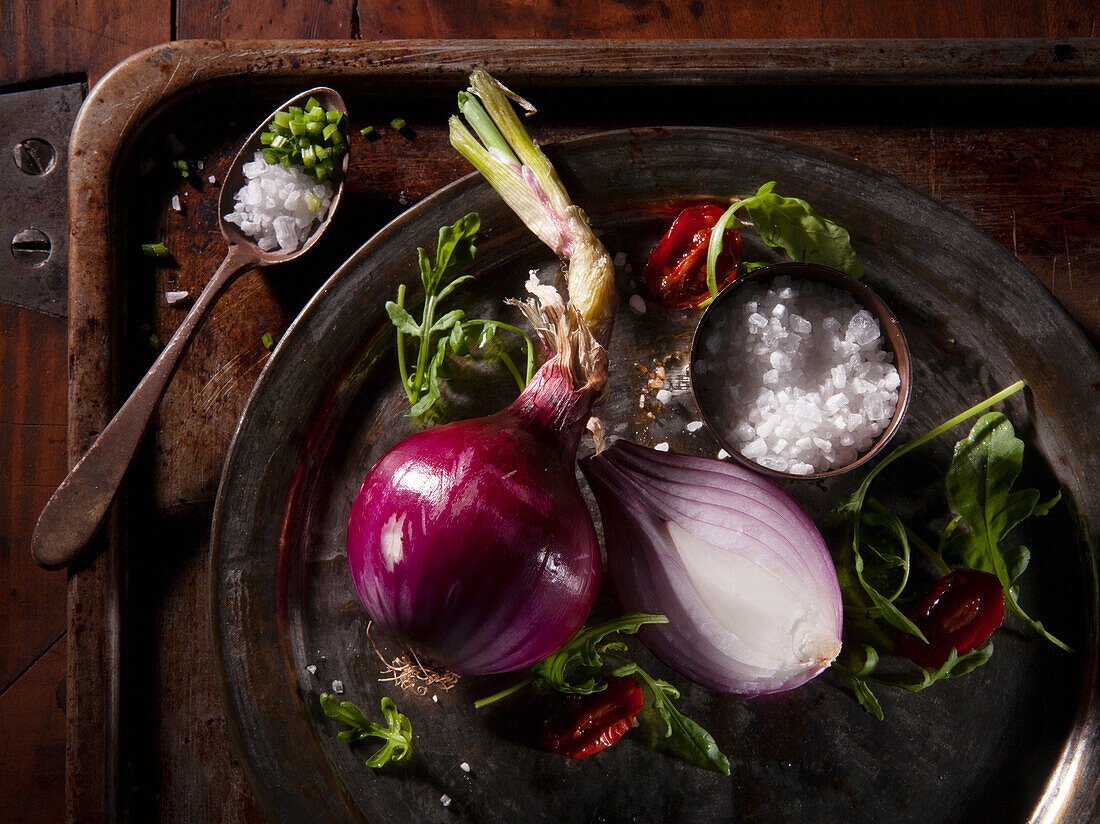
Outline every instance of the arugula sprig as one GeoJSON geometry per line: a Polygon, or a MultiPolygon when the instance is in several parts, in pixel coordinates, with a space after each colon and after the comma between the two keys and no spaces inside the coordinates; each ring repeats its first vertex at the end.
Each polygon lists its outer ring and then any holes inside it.
{"type": "Polygon", "coordinates": [[[1023,442],[1016,438],[1010,422],[1001,412],[985,413],[956,447],[945,480],[949,502],[956,513],[941,535],[935,549],[868,494],[871,483],[891,462],[959,424],[984,413],[992,406],[1024,388],[1024,381],[1017,382],[918,438],[894,450],[868,473],[859,487],[833,511],[833,522],[846,527],[847,537],[834,553],[843,596],[849,638],[861,643],[849,644],[842,661],[833,666],[849,679],[860,705],[881,721],[882,707],[868,685],[875,683],[916,692],[944,679],[963,676],[988,661],[993,651],[992,643],[961,656],[953,650],[939,669],[883,675],[877,672],[881,651],[890,651],[893,643],[883,624],[928,641],[896,604],[908,585],[912,547],[916,548],[940,571],[947,574],[953,565],[996,573],[1010,609],[1043,637],[1066,651],[1071,650],[1019,607],[1017,580],[1026,568],[1031,554],[1024,546],[1006,549],[1000,546],[1011,529],[1029,517],[1045,515],[1061,496],[1042,502],[1037,489],[1011,490],[1022,468],[1023,442]]]}
{"type": "Polygon", "coordinates": [[[478,213],[469,213],[451,225],[440,228],[434,261],[423,247],[418,248],[418,265],[425,296],[421,317],[418,322],[405,307],[406,285],[399,286],[397,300],[386,302],[385,309],[396,329],[398,364],[403,386],[411,405],[410,416],[417,417],[426,414],[441,397],[440,381],[445,379],[445,357],[448,350],[457,355],[465,356],[477,353],[497,358],[504,364],[521,390],[534,374],[535,352],[533,341],[524,331],[510,324],[488,319],[467,319],[463,310],[453,309],[438,316],[443,301],[460,285],[473,279],[472,275],[461,274],[472,264],[476,251],[475,240],[481,225],[478,213]],[[526,370],[521,373],[509,354],[495,339],[501,329],[522,337],[526,347],[526,370]],[[406,352],[406,336],[417,339],[416,357],[410,369],[406,352]]]}
{"type": "MultiPolygon", "coordinates": [[[[785,251],[793,261],[816,263],[836,268],[858,279],[865,274],[862,265],[852,245],[849,232],[837,223],[821,216],[805,200],[782,196],[773,192],[777,182],[771,181],[762,185],[753,196],[733,202],[711,230],[706,266],[707,282],[712,299],[717,296],[717,262],[723,248],[723,235],[728,227],[742,224],[735,212],[744,211],[761,238],[768,246],[785,251]]],[[[768,264],[761,262],[744,262],[743,266],[747,272],[768,264]]]]}
{"type": "Polygon", "coordinates": [[[338,737],[351,745],[372,738],[383,739],[383,746],[365,761],[370,768],[380,768],[392,761],[397,762],[407,759],[412,751],[412,729],[410,720],[399,711],[393,701],[388,697],[381,698],[381,709],[385,722],[385,726],[370,721],[356,705],[349,701],[340,701],[332,695],[323,692],[320,696],[320,704],[326,716],[345,725],[349,728],[338,732],[338,737]]]}
{"type": "Polygon", "coordinates": [[[608,636],[618,634],[635,634],[643,625],[669,623],[666,616],[641,613],[630,613],[620,618],[581,630],[557,651],[535,665],[527,678],[507,689],[475,702],[475,708],[481,708],[537,682],[541,682],[559,692],[575,695],[584,695],[605,691],[608,677],[633,677],[646,694],[651,712],[665,725],[664,737],[672,753],[690,763],[728,776],[730,772],[729,760],[719,749],[713,737],[702,727],[682,713],[673,702],[680,697],[679,691],[666,681],[652,677],[627,656],[628,646],[620,640],[604,641],[608,636]]]}

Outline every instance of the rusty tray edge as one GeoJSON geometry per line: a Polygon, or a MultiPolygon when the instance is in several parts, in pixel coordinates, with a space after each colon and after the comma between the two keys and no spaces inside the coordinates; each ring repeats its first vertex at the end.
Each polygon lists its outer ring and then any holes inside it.
{"type": "MultiPolygon", "coordinates": [[[[91,91],[75,124],[69,150],[70,245],[68,454],[71,466],[111,418],[118,392],[116,231],[112,221],[112,171],[146,118],[166,101],[212,82],[248,75],[250,80],[273,81],[293,76],[420,79],[459,78],[476,64],[500,73],[591,86],[639,83],[872,86],[1100,88],[1100,41],[1088,39],[1027,39],[981,40],[895,40],[673,41],[583,40],[219,41],[211,40],[176,41],[142,51],[116,66],[91,91]]],[[[117,821],[120,648],[119,608],[125,573],[119,562],[118,504],[90,559],[69,573],[66,770],[67,817],[69,821],[117,821]]]]}

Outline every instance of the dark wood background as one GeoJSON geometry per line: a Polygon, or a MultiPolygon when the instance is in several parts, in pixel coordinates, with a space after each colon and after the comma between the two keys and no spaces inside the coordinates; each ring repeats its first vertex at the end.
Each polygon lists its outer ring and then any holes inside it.
{"type": "MultiPolygon", "coordinates": [[[[53,78],[85,77],[90,87],[116,63],[149,46],[177,38],[455,38],[534,37],[685,38],[1096,37],[1100,6],[1093,0],[959,0],[947,4],[918,0],[744,0],[740,2],[649,0],[259,0],[0,0],[0,93],[53,78]]],[[[64,782],[66,622],[66,574],[39,570],[29,559],[29,540],[37,514],[66,470],[66,322],[0,303],[0,592],[0,823],[60,822],[65,816],[64,782]]],[[[1095,340],[1100,334],[1097,274],[1071,256],[1033,254],[1020,256],[1095,340]]],[[[930,168],[925,189],[935,195],[941,182],[930,168]]]]}

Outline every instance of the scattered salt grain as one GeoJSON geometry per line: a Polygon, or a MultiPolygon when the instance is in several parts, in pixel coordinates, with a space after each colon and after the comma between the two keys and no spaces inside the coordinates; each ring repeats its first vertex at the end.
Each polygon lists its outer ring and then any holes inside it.
{"type": "Polygon", "coordinates": [[[718,460],[723,460],[730,457],[730,453],[729,453],[723,448],[718,451],[717,456],[718,460]]]}
{"type": "Polygon", "coordinates": [[[186,299],[189,295],[189,291],[165,291],[165,298],[168,304],[174,304],[186,299]]]}
{"type": "Polygon", "coordinates": [[[209,175],[207,179],[210,184],[212,184],[216,183],[216,179],[215,175],[209,175]]]}
{"type": "Polygon", "coordinates": [[[674,397],[671,391],[661,389],[656,394],[657,401],[663,405],[667,405],[674,397]]]}
{"type": "Polygon", "coordinates": [[[343,694],[344,690],[344,686],[342,680],[334,680],[332,683],[332,689],[333,693],[338,694],[343,694]]]}
{"type": "Polygon", "coordinates": [[[710,358],[702,362],[710,375],[728,385],[727,438],[743,456],[771,469],[796,475],[807,475],[849,464],[872,445],[895,413],[901,381],[876,317],[845,291],[829,285],[778,276],[770,283],[746,285],[740,327],[729,331],[730,338],[709,348],[710,358]]]}
{"type": "Polygon", "coordinates": [[[470,773],[471,769],[470,765],[466,762],[462,762],[459,766],[462,771],[466,773],[470,773]]]}
{"type": "Polygon", "coordinates": [[[438,703],[438,696],[433,694],[432,698],[433,702],[438,703]]]}
{"type": "Polygon", "coordinates": [[[633,311],[639,314],[644,314],[646,311],[646,306],[645,301],[639,294],[633,294],[629,300],[629,305],[633,311]]]}
{"type": "Polygon", "coordinates": [[[306,667],[307,672],[311,675],[315,676],[317,671],[317,667],[311,664],[306,667]]]}
{"type": "Polygon", "coordinates": [[[244,163],[242,169],[247,181],[234,196],[234,212],[225,215],[225,220],[238,225],[243,233],[256,239],[258,246],[264,251],[278,250],[285,252],[295,251],[308,239],[316,222],[324,219],[330,206],[333,190],[328,182],[318,183],[301,169],[268,163],[262,153],[256,152],[252,161],[244,163]]]}
{"type": "Polygon", "coordinates": [[[703,421],[692,421],[687,424],[685,428],[687,432],[694,432],[700,429],[703,425],[703,421]]]}
{"type": "Polygon", "coordinates": [[[178,195],[173,195],[171,199],[171,208],[175,211],[180,212],[181,208],[180,199],[178,195]]]}
{"type": "Polygon", "coordinates": [[[667,442],[662,442],[655,445],[654,448],[657,451],[664,452],[668,452],[670,447],[667,442]]]}
{"type": "Polygon", "coordinates": [[[442,806],[447,807],[451,804],[452,800],[450,796],[445,794],[440,797],[440,802],[442,806]]]}

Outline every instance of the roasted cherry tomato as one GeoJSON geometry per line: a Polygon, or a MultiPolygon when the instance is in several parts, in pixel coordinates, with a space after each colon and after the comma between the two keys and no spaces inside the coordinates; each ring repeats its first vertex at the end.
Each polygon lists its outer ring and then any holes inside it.
{"type": "MultiPolygon", "coordinates": [[[[710,232],[725,211],[721,206],[711,203],[686,208],[680,212],[662,239],[649,255],[645,273],[646,284],[650,292],[664,305],[670,308],[687,308],[696,306],[709,297],[706,276],[706,263],[710,232]]],[[[736,277],[741,255],[741,239],[739,230],[733,226],[723,233],[723,250],[717,261],[716,279],[719,290],[736,277]]]]}
{"type": "Polygon", "coordinates": [[[639,685],[630,677],[609,678],[607,690],[584,696],[567,698],[565,709],[548,719],[544,727],[543,744],[551,751],[567,757],[577,759],[585,757],[608,747],[629,730],[643,703],[643,693],[639,685]]]}
{"type": "Polygon", "coordinates": [[[895,635],[895,650],[920,666],[929,669],[938,669],[948,658],[953,647],[960,656],[982,645],[1003,621],[1005,605],[1004,594],[998,577],[990,573],[969,569],[956,569],[940,580],[934,589],[908,612],[907,616],[928,638],[930,644],[925,644],[915,636],[900,632],[895,635]]]}

